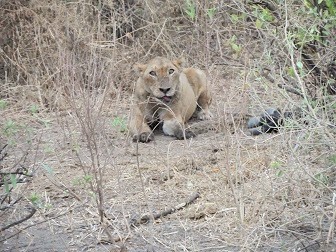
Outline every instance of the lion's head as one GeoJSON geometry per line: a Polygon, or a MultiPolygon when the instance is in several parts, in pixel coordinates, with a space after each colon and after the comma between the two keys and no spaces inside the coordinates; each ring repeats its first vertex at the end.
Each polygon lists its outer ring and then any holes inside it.
{"type": "Polygon", "coordinates": [[[152,96],[160,100],[165,103],[169,103],[177,93],[179,81],[183,60],[181,59],[172,61],[166,58],[162,57],[156,57],[150,61],[146,64],[136,64],[135,68],[140,75],[140,78],[142,78],[146,91],[152,96]]]}

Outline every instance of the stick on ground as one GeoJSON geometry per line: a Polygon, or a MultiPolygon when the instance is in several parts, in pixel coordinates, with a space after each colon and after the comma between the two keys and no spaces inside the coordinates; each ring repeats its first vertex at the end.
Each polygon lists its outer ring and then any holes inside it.
{"type": "Polygon", "coordinates": [[[141,224],[148,224],[151,219],[156,220],[162,217],[164,217],[175,212],[176,211],[181,209],[192,203],[198,198],[200,197],[200,194],[198,192],[194,192],[186,201],[181,203],[176,206],[152,215],[151,214],[147,214],[138,219],[132,218],[130,221],[130,225],[134,227],[137,226],[139,226],[141,224]]]}

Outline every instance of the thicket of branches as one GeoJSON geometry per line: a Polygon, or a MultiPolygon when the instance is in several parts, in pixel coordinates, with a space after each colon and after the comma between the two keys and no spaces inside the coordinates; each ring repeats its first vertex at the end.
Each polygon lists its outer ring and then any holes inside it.
{"type": "MultiPolygon", "coordinates": [[[[233,62],[246,66],[246,57],[257,60],[255,66],[261,74],[266,75],[276,83],[298,93],[306,93],[308,97],[316,98],[322,94],[335,94],[335,28],[335,3],[329,0],[296,2],[278,1],[190,1],[168,1],[163,7],[154,1],[106,0],[84,1],[65,1],[46,3],[42,1],[24,0],[2,1],[0,8],[2,18],[1,27],[1,76],[10,79],[17,84],[30,86],[33,90],[37,88],[44,93],[38,99],[47,105],[57,96],[55,89],[58,76],[63,72],[61,59],[68,54],[76,54],[78,68],[85,68],[86,58],[94,51],[104,55],[105,69],[119,69],[113,72],[115,88],[128,88],[131,81],[128,76],[132,62],[136,59],[141,59],[160,54],[172,57],[187,54],[191,63],[200,61],[206,66],[213,64],[229,64],[233,62]],[[303,86],[297,81],[298,76],[302,81],[303,86]]],[[[95,81],[97,86],[105,84],[99,79],[95,81]]],[[[88,76],[82,76],[84,81],[88,76]]]]}

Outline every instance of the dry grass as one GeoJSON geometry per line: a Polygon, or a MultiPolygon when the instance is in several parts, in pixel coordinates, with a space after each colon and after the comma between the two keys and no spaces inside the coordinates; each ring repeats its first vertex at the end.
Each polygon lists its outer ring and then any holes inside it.
{"type": "MultiPolygon", "coordinates": [[[[294,5],[281,7],[275,19],[256,28],[260,7],[235,1],[195,1],[196,14],[194,19],[186,13],[188,1],[167,1],[164,5],[153,1],[57,1],[3,1],[0,7],[0,16],[5,17],[0,24],[1,65],[0,116],[1,135],[0,144],[7,144],[8,157],[1,161],[0,172],[5,173],[24,166],[34,177],[15,186],[8,198],[2,186],[0,216],[7,224],[23,218],[32,207],[38,210],[32,218],[1,233],[1,250],[32,251],[318,251],[331,251],[335,244],[336,193],[335,188],[335,97],[325,93],[312,77],[313,70],[307,70],[308,74],[302,74],[297,66],[303,49],[295,50],[286,30],[297,20],[299,28],[305,27],[306,18],[299,19],[294,5]],[[129,141],[124,127],[127,123],[134,80],[132,66],[136,61],[144,62],[157,54],[172,58],[184,55],[189,65],[207,69],[214,98],[212,108],[215,119],[208,122],[193,122],[191,126],[200,133],[194,140],[177,141],[158,133],[154,143],[137,145],[129,141]],[[304,119],[288,121],[278,134],[267,134],[255,137],[250,136],[245,125],[247,115],[257,114],[270,106],[293,110],[300,108],[304,111],[304,119]],[[199,192],[201,196],[196,202],[166,217],[147,224],[132,227],[129,221],[178,205],[194,192],[199,192]],[[277,86],[284,84],[300,92],[303,98],[277,86]]],[[[323,60],[331,63],[335,54],[331,45],[315,55],[319,68],[324,69],[323,60]]]]}

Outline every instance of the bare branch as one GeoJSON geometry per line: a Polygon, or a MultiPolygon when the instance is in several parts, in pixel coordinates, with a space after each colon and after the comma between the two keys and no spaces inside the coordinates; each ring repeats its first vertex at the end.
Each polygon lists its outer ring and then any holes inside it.
{"type": "Polygon", "coordinates": [[[181,209],[192,203],[198,198],[200,197],[200,194],[198,192],[194,192],[186,201],[181,203],[176,206],[160,212],[152,215],[148,214],[143,216],[139,219],[131,219],[130,223],[132,227],[133,226],[137,226],[141,224],[147,224],[151,219],[156,220],[162,217],[164,217],[175,212],[176,211],[181,209]]]}
{"type": "Polygon", "coordinates": [[[17,225],[23,222],[24,222],[32,217],[36,212],[36,208],[31,208],[31,210],[29,214],[25,217],[8,225],[1,228],[0,227],[0,232],[5,231],[3,230],[9,229],[9,228],[17,225]]]}

